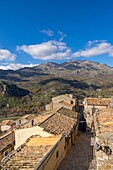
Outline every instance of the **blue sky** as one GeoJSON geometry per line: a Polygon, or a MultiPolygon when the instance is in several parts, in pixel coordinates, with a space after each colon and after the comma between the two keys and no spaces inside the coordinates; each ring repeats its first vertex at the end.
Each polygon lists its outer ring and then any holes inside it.
{"type": "Polygon", "coordinates": [[[60,63],[69,60],[73,60],[77,59],[82,60],[89,60],[98,62],[106,64],[113,67],[113,0],[103,0],[101,1],[95,0],[37,0],[0,0],[0,69],[17,69],[26,66],[31,66],[45,62],[52,61],[60,63]]]}

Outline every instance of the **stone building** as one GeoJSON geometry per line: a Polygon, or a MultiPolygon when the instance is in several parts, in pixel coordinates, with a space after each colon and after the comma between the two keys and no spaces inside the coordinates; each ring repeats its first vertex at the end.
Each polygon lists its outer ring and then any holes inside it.
{"type": "Polygon", "coordinates": [[[111,104],[112,101],[111,98],[85,98],[83,103],[84,105],[84,111],[89,112],[91,112],[93,108],[101,109],[102,108],[108,108],[111,104]]]}
{"type": "Polygon", "coordinates": [[[95,146],[94,144],[96,158],[97,160],[97,170],[112,170],[113,168],[113,110],[112,108],[109,108],[105,109],[97,110],[94,114],[94,125],[95,141],[95,146]]]}
{"type": "Polygon", "coordinates": [[[62,95],[55,97],[52,98],[52,103],[49,104],[45,106],[46,108],[46,110],[59,109],[62,107],[65,107],[66,108],[74,111],[78,109],[78,99],[74,98],[72,94],[66,94],[62,95]]]}
{"type": "Polygon", "coordinates": [[[34,123],[32,122],[36,116],[35,114],[27,114],[21,117],[21,118],[16,120],[15,123],[16,121],[16,126],[19,127],[25,126],[26,125],[27,127],[28,124],[31,125],[34,123]]]}
{"type": "Polygon", "coordinates": [[[94,112],[98,109],[108,108],[111,107],[112,101],[112,99],[110,98],[85,98],[83,103],[84,107],[84,116],[86,120],[88,127],[92,128],[91,127],[93,122],[93,116],[94,112]]]}

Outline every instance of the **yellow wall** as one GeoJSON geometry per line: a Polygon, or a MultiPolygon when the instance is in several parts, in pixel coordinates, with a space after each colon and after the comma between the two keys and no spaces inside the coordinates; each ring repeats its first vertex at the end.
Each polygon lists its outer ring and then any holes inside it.
{"type": "Polygon", "coordinates": [[[66,151],[65,146],[65,137],[63,137],[63,138],[59,143],[57,146],[47,158],[41,165],[38,169],[37,167],[37,170],[56,170],[63,159],[64,159],[66,151]],[[57,152],[58,150],[58,157],[56,157],[57,152]]]}
{"type": "MultiPolygon", "coordinates": [[[[69,140],[67,144],[64,136],[57,146],[52,152],[44,161],[39,168],[35,169],[38,170],[57,170],[57,169],[64,158],[66,154],[70,148],[72,144],[71,142],[72,140],[70,136],[69,140]],[[58,158],[57,156],[56,158],[57,150],[59,155],[58,158]]],[[[76,136],[78,132],[78,126],[76,126],[76,127],[72,134],[72,138],[74,138],[76,140],[76,136]]],[[[74,142],[76,143],[76,141],[74,142]]]]}

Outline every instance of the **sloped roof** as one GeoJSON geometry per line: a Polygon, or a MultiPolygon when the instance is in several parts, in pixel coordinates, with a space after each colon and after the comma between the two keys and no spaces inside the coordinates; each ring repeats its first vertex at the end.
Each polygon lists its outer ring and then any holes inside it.
{"type": "Polygon", "coordinates": [[[44,157],[51,149],[57,142],[61,137],[61,135],[57,135],[59,136],[49,137],[45,137],[33,136],[27,140],[25,144],[19,149],[15,151],[14,152],[9,158],[4,160],[2,164],[3,164],[4,169],[12,170],[13,169],[25,169],[34,170],[40,162],[44,157]]]}
{"type": "Polygon", "coordinates": [[[113,132],[113,109],[111,108],[108,108],[106,109],[97,110],[99,111],[97,112],[94,120],[95,125],[96,133],[104,133],[109,132],[107,133],[113,132]]]}
{"type": "Polygon", "coordinates": [[[86,98],[87,104],[89,105],[93,105],[96,106],[94,105],[99,106],[109,106],[111,103],[111,98],[86,98]]]}
{"type": "Polygon", "coordinates": [[[48,132],[56,135],[61,134],[65,134],[66,136],[70,134],[71,130],[76,123],[75,119],[64,115],[62,114],[56,113],[54,114],[48,119],[43,122],[40,126],[43,128],[44,128],[44,130],[48,132]]]}
{"type": "Polygon", "coordinates": [[[41,124],[42,122],[49,118],[52,114],[49,114],[45,115],[41,115],[35,118],[34,120],[34,124],[37,125],[41,124]]]}
{"type": "Polygon", "coordinates": [[[17,123],[13,122],[15,121],[9,120],[3,120],[0,124],[2,126],[6,125],[10,126],[17,123]]]}
{"type": "Polygon", "coordinates": [[[69,109],[63,107],[57,111],[59,113],[67,116],[73,118],[77,119],[78,117],[78,113],[69,109]]]}
{"type": "Polygon", "coordinates": [[[21,117],[24,118],[28,120],[34,119],[36,116],[35,114],[27,114],[21,117]]]}

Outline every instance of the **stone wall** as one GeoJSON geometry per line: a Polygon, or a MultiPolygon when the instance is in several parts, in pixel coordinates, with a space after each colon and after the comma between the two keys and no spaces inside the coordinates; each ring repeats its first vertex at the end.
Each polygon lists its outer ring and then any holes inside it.
{"type": "Polygon", "coordinates": [[[0,137],[0,162],[1,160],[1,159],[5,157],[7,155],[13,150],[14,150],[14,146],[15,140],[14,132],[10,132],[6,134],[5,135],[0,137]]]}
{"type": "Polygon", "coordinates": [[[45,109],[48,111],[53,109],[53,103],[52,103],[45,105],[45,109]]]}
{"type": "Polygon", "coordinates": [[[77,104],[76,103],[76,100],[70,96],[66,95],[59,95],[61,96],[53,97],[52,99],[52,103],[58,103],[62,101],[64,101],[71,104],[71,101],[73,101],[73,105],[77,104]]]}
{"type": "Polygon", "coordinates": [[[106,133],[108,134],[101,135],[103,134],[99,135],[98,136],[96,139],[97,143],[101,145],[104,150],[104,146],[109,146],[109,148],[110,148],[112,152],[111,155],[108,155],[104,152],[106,151],[98,150],[100,151],[96,152],[97,162],[97,170],[113,170],[113,132],[112,134],[108,133],[110,134],[106,133]]]}

